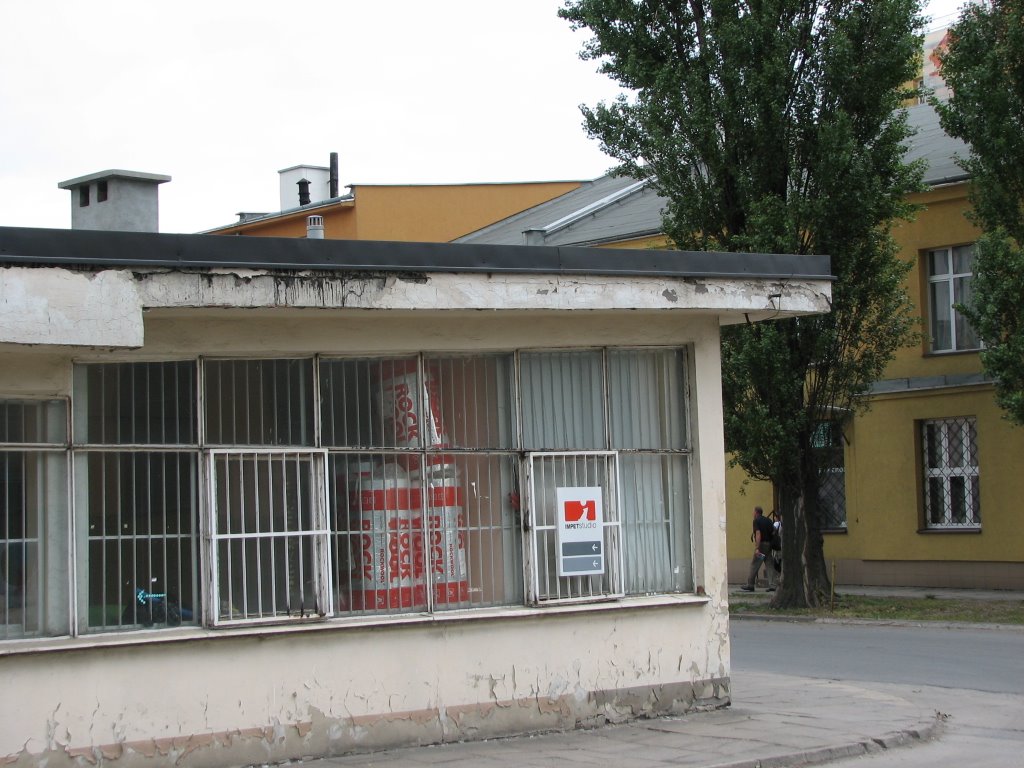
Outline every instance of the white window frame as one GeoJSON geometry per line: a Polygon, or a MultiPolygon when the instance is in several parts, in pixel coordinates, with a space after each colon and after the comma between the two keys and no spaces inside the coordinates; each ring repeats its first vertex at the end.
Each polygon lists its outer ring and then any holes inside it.
{"type": "Polygon", "coordinates": [[[954,272],[953,253],[955,248],[968,247],[972,250],[972,262],[975,255],[973,243],[969,245],[940,247],[927,250],[925,256],[928,281],[929,329],[929,348],[932,353],[942,354],[976,350],[981,348],[980,340],[976,338],[971,345],[958,339],[957,330],[958,319],[967,322],[954,305],[962,300],[955,291],[957,280],[969,280],[973,278],[973,271],[954,272]],[[948,347],[937,347],[934,330],[936,321],[940,316],[949,323],[950,343],[948,347]],[[937,307],[934,298],[934,286],[945,284],[951,301],[947,306],[937,307]],[[932,274],[933,257],[939,254],[944,254],[947,271],[942,274],[932,274]]]}
{"type": "Polygon", "coordinates": [[[924,527],[928,530],[972,530],[981,528],[980,494],[975,494],[975,486],[980,483],[979,465],[970,463],[971,454],[977,455],[977,446],[971,442],[972,426],[976,438],[977,426],[974,416],[923,420],[920,425],[924,487],[924,527]],[[952,443],[948,438],[940,440],[935,448],[940,458],[937,467],[929,467],[930,446],[928,442],[929,426],[936,427],[944,431],[957,430],[960,443],[963,462],[959,464],[952,464],[953,452],[950,447],[952,443]],[[956,495],[961,496],[960,500],[969,518],[963,522],[952,522],[950,515],[956,495]],[[942,522],[932,522],[932,504],[937,501],[944,512],[942,522]],[[952,481],[955,477],[964,479],[961,494],[955,494],[952,481]],[[932,498],[931,489],[934,481],[939,481],[941,498],[936,500],[932,498]],[[979,502],[976,507],[972,501],[979,496],[979,502]]]}
{"type": "Polygon", "coordinates": [[[543,605],[603,601],[624,597],[624,554],[619,475],[618,451],[549,451],[526,453],[525,466],[529,528],[528,539],[524,548],[527,601],[534,605],[543,605]],[[550,596],[543,587],[551,581],[551,574],[541,575],[542,560],[547,570],[555,566],[550,561],[551,549],[540,540],[557,542],[557,525],[543,523],[541,505],[546,490],[538,486],[537,463],[555,459],[583,459],[591,458],[605,459],[605,476],[603,484],[593,477],[582,481],[573,481],[574,485],[601,485],[605,490],[603,501],[602,539],[604,547],[604,573],[601,577],[581,576],[554,576],[555,594],[550,596]],[[593,588],[595,579],[607,580],[607,587],[596,592],[593,588]]]}
{"type": "Polygon", "coordinates": [[[209,627],[290,623],[314,620],[319,621],[333,616],[334,597],[332,580],[327,477],[327,449],[234,448],[230,449],[211,449],[207,451],[206,472],[207,506],[204,517],[208,532],[204,537],[206,566],[204,570],[206,619],[209,627]],[[312,575],[314,595],[319,612],[232,619],[223,617],[220,605],[224,596],[220,582],[219,543],[231,540],[253,541],[258,538],[309,537],[313,542],[312,575]],[[293,532],[271,531],[257,531],[234,533],[218,531],[218,483],[217,463],[219,457],[260,457],[308,459],[310,476],[311,527],[293,532]]]}

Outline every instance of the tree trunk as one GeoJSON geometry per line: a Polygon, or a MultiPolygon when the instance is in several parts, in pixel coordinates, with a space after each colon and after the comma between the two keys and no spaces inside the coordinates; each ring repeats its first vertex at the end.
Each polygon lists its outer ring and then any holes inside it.
{"type": "Polygon", "coordinates": [[[818,478],[812,448],[806,444],[800,458],[798,475],[778,485],[779,512],[782,522],[782,568],[779,585],[770,605],[777,608],[821,607],[829,602],[831,586],[823,550],[823,538],[817,506],[818,478]]]}

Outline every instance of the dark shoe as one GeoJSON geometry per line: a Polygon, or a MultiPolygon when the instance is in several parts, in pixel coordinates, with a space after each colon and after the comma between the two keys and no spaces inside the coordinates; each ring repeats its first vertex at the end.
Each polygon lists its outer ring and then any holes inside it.
{"type": "Polygon", "coordinates": [[[772,592],[776,591],[776,587],[769,587],[765,590],[768,592],[772,592]]]}
{"type": "Polygon", "coordinates": [[[742,585],[740,589],[747,592],[753,592],[755,591],[754,587],[746,585],[742,585]]]}

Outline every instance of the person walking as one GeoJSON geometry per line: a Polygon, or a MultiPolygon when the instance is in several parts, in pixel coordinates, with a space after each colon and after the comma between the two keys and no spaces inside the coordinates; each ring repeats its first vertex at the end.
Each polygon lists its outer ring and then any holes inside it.
{"type": "Polygon", "coordinates": [[[764,515],[762,507],[755,506],[753,516],[753,526],[752,539],[755,544],[754,555],[751,562],[747,583],[740,588],[744,591],[751,592],[755,591],[756,580],[762,565],[766,566],[768,577],[768,591],[774,591],[777,579],[777,574],[772,564],[771,542],[773,537],[774,529],[772,521],[764,515]]]}

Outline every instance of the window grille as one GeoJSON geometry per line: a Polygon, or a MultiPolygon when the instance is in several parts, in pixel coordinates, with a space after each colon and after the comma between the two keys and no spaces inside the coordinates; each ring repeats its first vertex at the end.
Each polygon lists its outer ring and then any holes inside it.
{"type": "Polygon", "coordinates": [[[841,424],[836,421],[822,421],[817,426],[812,442],[818,469],[818,491],[817,500],[821,526],[823,530],[845,530],[847,526],[845,486],[845,459],[844,440],[841,424]]]}
{"type": "Polygon", "coordinates": [[[209,456],[212,579],[210,601],[213,624],[222,624],[241,621],[301,619],[331,615],[332,611],[326,500],[325,451],[213,450],[209,456]]]}
{"type": "Polygon", "coordinates": [[[976,420],[972,417],[949,418],[921,422],[922,455],[924,459],[924,511],[926,528],[938,529],[978,528],[981,524],[980,493],[980,474],[978,465],[976,420]]]}
{"type": "Polygon", "coordinates": [[[9,639],[65,634],[70,632],[67,589],[68,541],[66,518],[68,494],[66,449],[67,405],[62,400],[39,401],[0,401],[0,638],[9,639]]]}
{"type": "Polygon", "coordinates": [[[234,445],[313,446],[314,436],[313,361],[309,359],[261,359],[257,360],[205,360],[203,365],[205,426],[205,441],[211,445],[234,445]]]}
{"type": "Polygon", "coordinates": [[[198,535],[200,515],[197,386],[197,362],[187,361],[79,364],[74,367],[74,500],[77,525],[76,562],[82,577],[78,579],[78,628],[87,633],[199,623],[200,601],[198,535]]]}
{"type": "MultiPolygon", "coordinates": [[[[95,632],[202,623],[213,625],[304,620],[312,617],[382,615],[693,590],[687,361],[682,349],[596,349],[488,354],[425,354],[396,358],[216,359],[75,365],[73,439],[75,542],[11,528],[1,545],[29,553],[18,562],[78,586],[77,630],[95,632]],[[561,554],[556,526],[559,489],[601,489],[600,573],[559,572],[561,554]]],[[[7,455],[6,508],[30,508],[21,487],[44,484],[49,495],[65,476],[53,462],[66,459],[66,405],[52,411],[64,430],[0,407],[0,454],[7,455]]],[[[44,587],[48,612],[68,615],[69,596],[44,587]]],[[[35,625],[6,632],[60,631],[61,623],[40,613],[35,625]]],[[[40,525],[51,526],[67,507],[48,503],[40,525]]]]}
{"type": "Polygon", "coordinates": [[[457,453],[445,455],[444,464],[427,464],[428,471],[409,470],[409,462],[430,462],[430,454],[382,453],[331,453],[330,464],[334,581],[339,613],[384,614],[522,604],[522,528],[515,482],[515,457],[510,454],[457,453]]]}
{"type": "Polygon", "coordinates": [[[973,263],[975,250],[973,244],[932,250],[928,254],[931,344],[932,351],[951,351],[976,349],[980,347],[979,339],[964,315],[954,307],[958,304],[969,304],[972,298],[973,263]]]}
{"type": "Polygon", "coordinates": [[[612,452],[529,454],[530,550],[530,567],[532,574],[533,599],[538,603],[567,602],[615,597],[623,594],[622,532],[619,514],[616,453],[612,452]],[[578,539],[566,540],[561,530],[568,521],[575,525],[585,524],[592,519],[592,527],[578,539]],[[574,501],[563,501],[562,495],[568,489],[586,489],[582,497],[577,493],[574,501]],[[596,504],[603,510],[600,516],[593,512],[596,504]],[[580,511],[580,506],[587,507],[587,513],[580,511]],[[570,504],[576,508],[575,515],[570,510],[570,504]],[[571,575],[578,570],[586,575],[571,575]]]}
{"type": "Polygon", "coordinates": [[[81,450],[76,452],[76,508],[84,525],[80,527],[79,565],[89,577],[79,582],[84,594],[80,600],[80,627],[92,632],[198,623],[197,545],[198,497],[197,456],[194,452],[120,451],[81,450]]]}

